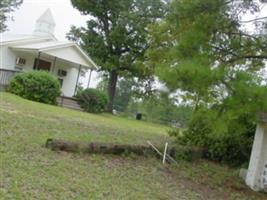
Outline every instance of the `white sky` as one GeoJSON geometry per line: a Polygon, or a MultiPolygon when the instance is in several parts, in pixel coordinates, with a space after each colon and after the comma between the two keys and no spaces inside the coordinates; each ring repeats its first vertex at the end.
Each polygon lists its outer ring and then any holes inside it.
{"type": "MultiPolygon", "coordinates": [[[[50,8],[54,18],[56,25],[55,31],[55,35],[58,40],[67,40],[65,36],[66,36],[67,31],[68,33],[72,24],[78,27],[85,26],[87,21],[89,17],[81,15],[80,12],[72,7],[70,0],[24,0],[23,4],[16,10],[11,15],[13,16],[13,20],[7,21],[8,29],[7,33],[16,34],[30,34],[34,31],[35,22],[45,11],[48,8],[50,8]]],[[[95,87],[98,81],[96,72],[94,72],[90,83],[90,87],[95,87]]],[[[89,73],[87,73],[85,78],[81,78],[81,83],[82,81],[84,87],[87,87],[89,73]]]]}
{"type": "Polygon", "coordinates": [[[8,28],[10,33],[21,34],[31,34],[34,28],[35,22],[45,11],[48,7],[51,9],[54,19],[56,23],[55,36],[60,40],[66,40],[65,36],[70,29],[71,25],[79,26],[85,26],[88,16],[82,16],[79,11],[73,8],[71,4],[70,0],[24,0],[23,4],[16,11],[12,13],[14,20],[8,22],[8,28]]]}

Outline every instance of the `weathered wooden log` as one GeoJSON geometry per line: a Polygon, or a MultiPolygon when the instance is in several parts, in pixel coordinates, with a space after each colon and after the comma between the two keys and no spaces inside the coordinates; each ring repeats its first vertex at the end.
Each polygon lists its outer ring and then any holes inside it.
{"type": "MultiPolygon", "coordinates": [[[[72,152],[83,153],[106,154],[113,154],[118,155],[125,154],[129,154],[133,153],[134,154],[143,156],[150,155],[155,156],[162,159],[163,154],[162,148],[158,149],[158,147],[156,148],[158,152],[156,154],[155,149],[153,149],[151,145],[135,145],[125,144],[103,143],[99,143],[93,142],[89,143],[79,142],[73,142],[64,140],[54,139],[47,139],[45,146],[50,149],[56,151],[61,151],[72,152]]],[[[167,162],[173,162],[177,164],[176,159],[181,159],[190,160],[190,161],[199,159],[205,157],[205,150],[200,148],[196,148],[180,146],[173,146],[168,148],[167,155],[167,162]]]]}
{"type": "Polygon", "coordinates": [[[82,149],[84,145],[81,143],[73,142],[62,140],[57,140],[49,138],[46,142],[46,148],[50,148],[51,150],[58,151],[76,152],[80,152],[82,149]]]}
{"type": "Polygon", "coordinates": [[[80,142],[72,142],[63,140],[53,139],[47,139],[46,143],[46,147],[51,149],[52,150],[56,151],[77,152],[89,153],[110,154],[120,155],[123,154],[128,154],[132,153],[138,155],[154,154],[152,149],[150,146],[140,145],[133,145],[105,143],[97,143],[93,142],[88,144],[80,142]]]}

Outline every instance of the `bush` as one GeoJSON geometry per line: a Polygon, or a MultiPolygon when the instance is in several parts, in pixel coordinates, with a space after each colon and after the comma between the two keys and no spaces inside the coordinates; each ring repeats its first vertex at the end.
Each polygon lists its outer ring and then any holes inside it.
{"type": "Polygon", "coordinates": [[[60,94],[60,85],[57,79],[53,76],[47,72],[43,71],[32,71],[30,72],[20,73],[14,76],[10,83],[8,90],[10,92],[17,95],[30,100],[48,104],[56,104],[56,99],[60,94]]]}
{"type": "Polygon", "coordinates": [[[90,88],[88,88],[78,93],[77,96],[78,102],[83,109],[87,112],[94,113],[100,113],[104,111],[106,107],[108,100],[107,95],[103,92],[96,89],[90,88]]]}
{"type": "Polygon", "coordinates": [[[183,132],[183,135],[179,134],[178,130],[174,130],[170,131],[170,134],[176,136],[178,143],[187,146],[195,146],[200,147],[206,149],[205,157],[211,160],[222,162],[234,166],[238,166],[244,164],[246,164],[249,160],[253,142],[256,127],[254,123],[252,123],[249,116],[243,116],[232,120],[228,127],[227,132],[223,133],[217,132],[213,132],[215,121],[206,111],[202,112],[195,113],[191,121],[187,130],[183,132]],[[238,126],[243,127],[239,130],[238,126]]]}

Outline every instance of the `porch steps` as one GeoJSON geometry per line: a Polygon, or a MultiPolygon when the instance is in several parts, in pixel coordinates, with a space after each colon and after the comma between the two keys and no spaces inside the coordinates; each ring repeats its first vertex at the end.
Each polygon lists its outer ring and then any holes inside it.
{"type": "Polygon", "coordinates": [[[63,107],[77,110],[83,111],[83,110],[77,102],[76,98],[70,97],[61,96],[57,98],[57,101],[58,105],[63,107]]]}

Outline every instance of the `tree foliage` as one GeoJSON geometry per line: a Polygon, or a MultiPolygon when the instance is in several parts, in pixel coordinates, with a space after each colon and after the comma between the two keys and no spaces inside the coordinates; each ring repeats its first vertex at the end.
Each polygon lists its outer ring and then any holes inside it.
{"type": "Polygon", "coordinates": [[[67,36],[71,40],[78,42],[92,57],[100,67],[100,69],[109,73],[109,81],[108,88],[109,104],[108,108],[111,112],[117,81],[119,76],[129,76],[144,77],[151,73],[151,68],[144,68],[137,64],[137,59],[142,59],[145,51],[148,47],[147,32],[148,31],[147,26],[156,22],[165,12],[165,2],[162,0],[100,0],[71,0],[73,6],[79,10],[84,15],[89,15],[91,19],[87,21],[87,27],[78,28],[73,26],[67,36]]]}
{"type": "Polygon", "coordinates": [[[105,93],[96,89],[92,88],[87,88],[87,89],[80,91],[77,93],[76,97],[80,105],[86,112],[95,113],[100,113],[104,111],[105,111],[107,103],[107,97],[105,93]]]}
{"type": "Polygon", "coordinates": [[[264,60],[267,59],[267,42],[266,38],[256,34],[249,34],[241,29],[241,22],[238,13],[249,11],[257,11],[257,5],[252,1],[233,1],[219,0],[175,0],[169,13],[165,20],[153,28],[151,38],[153,44],[147,54],[150,59],[150,64],[157,66],[157,73],[161,80],[166,83],[169,88],[173,90],[180,89],[185,92],[183,97],[187,100],[194,102],[196,109],[201,106],[208,107],[216,107],[219,115],[223,114],[226,109],[233,111],[225,118],[231,118],[242,113],[249,113],[266,109],[266,87],[261,87],[262,78],[259,74],[260,70],[265,67],[264,60]]]}
{"type": "Polygon", "coordinates": [[[145,98],[141,99],[137,99],[140,101],[131,101],[128,108],[128,112],[133,113],[141,113],[144,115],[144,119],[152,122],[165,124],[178,126],[181,127],[186,127],[191,117],[192,112],[192,108],[190,106],[184,105],[176,105],[175,99],[169,95],[171,94],[166,91],[154,91],[154,92],[145,98]]]}
{"type": "Polygon", "coordinates": [[[134,99],[135,93],[134,88],[137,84],[135,80],[131,78],[127,79],[123,78],[118,81],[118,85],[116,91],[114,103],[114,109],[119,110],[117,111],[125,112],[129,103],[130,102],[133,97],[134,99]]]}
{"type": "MultiPolygon", "coordinates": [[[[144,82],[138,80],[138,79],[128,77],[126,78],[119,78],[117,85],[114,102],[113,108],[118,111],[121,112],[125,112],[128,106],[132,99],[137,98],[144,95],[143,91],[145,91],[146,90],[144,82]]],[[[106,92],[108,87],[108,77],[104,75],[103,77],[102,75],[102,80],[98,83],[97,88],[98,89],[102,91],[106,92]]]]}
{"type": "Polygon", "coordinates": [[[7,27],[5,23],[8,18],[8,14],[11,12],[13,12],[15,8],[16,8],[20,5],[22,4],[23,0],[1,0],[0,3],[0,33],[5,31],[7,27]]]}
{"type": "MultiPolygon", "coordinates": [[[[259,11],[259,5],[257,1],[249,0],[238,1],[236,0],[174,0],[165,19],[151,28],[151,45],[147,54],[147,60],[145,64],[152,66],[156,66],[156,72],[160,79],[173,91],[178,89],[184,92],[181,98],[188,102],[194,104],[195,110],[193,118],[202,113],[201,117],[208,121],[208,128],[204,130],[206,134],[220,135],[231,134],[244,134],[250,131],[247,127],[251,127],[255,121],[256,113],[267,109],[267,89],[260,72],[265,66],[265,62],[267,58],[267,38],[260,34],[260,30],[254,33],[247,32],[243,25],[242,15],[249,12],[253,14],[259,11]]],[[[200,130],[193,129],[198,126],[194,124],[189,131],[191,134],[196,133],[200,130]]]]}

